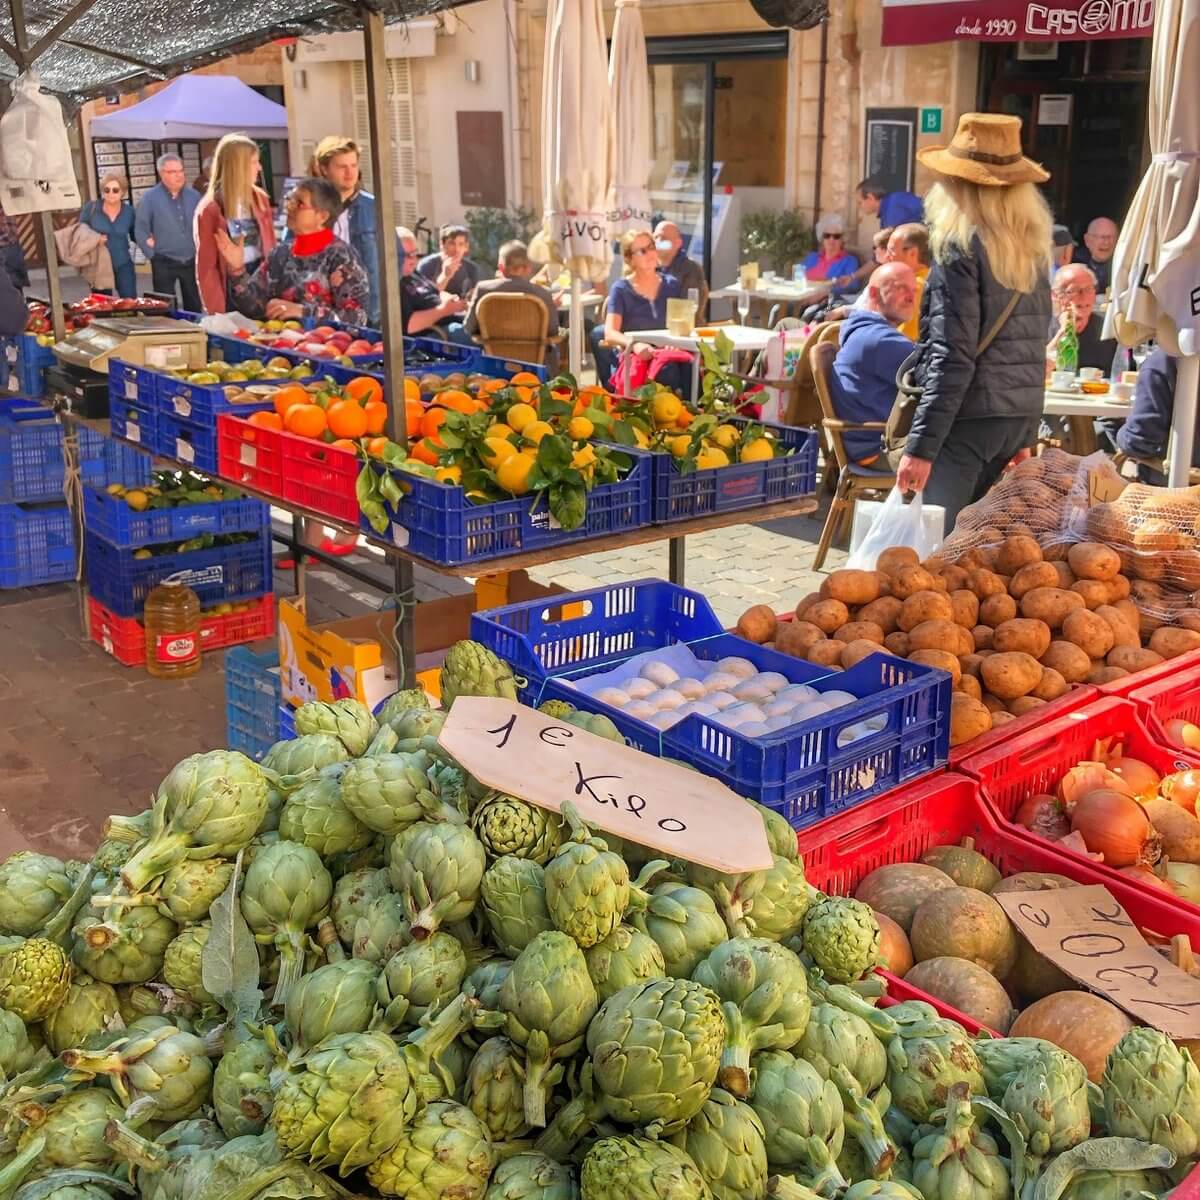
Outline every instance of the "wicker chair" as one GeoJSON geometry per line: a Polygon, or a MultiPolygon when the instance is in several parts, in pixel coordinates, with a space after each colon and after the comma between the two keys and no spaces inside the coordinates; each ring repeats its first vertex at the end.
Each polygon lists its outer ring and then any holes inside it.
{"type": "Polygon", "coordinates": [[[518,292],[490,292],[479,299],[476,310],[479,330],[475,340],[483,345],[488,355],[540,365],[544,363],[548,349],[563,344],[563,334],[548,336],[549,314],[544,304],[535,296],[518,292]]]}
{"type": "Polygon", "coordinates": [[[895,484],[895,473],[888,468],[867,467],[851,461],[844,445],[844,433],[849,432],[868,431],[882,433],[886,427],[886,422],[851,423],[838,418],[833,405],[830,383],[830,371],[837,352],[837,344],[830,339],[819,342],[810,353],[811,366],[823,415],[822,425],[828,436],[839,471],[839,480],[819,542],[813,565],[814,569],[820,569],[835,537],[850,534],[855,503],[864,494],[890,491],[895,484]]]}

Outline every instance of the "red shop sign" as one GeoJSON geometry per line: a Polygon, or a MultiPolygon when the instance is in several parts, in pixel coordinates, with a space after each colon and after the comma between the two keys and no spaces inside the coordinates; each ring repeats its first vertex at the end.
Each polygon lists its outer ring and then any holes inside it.
{"type": "Polygon", "coordinates": [[[882,41],[884,45],[904,45],[966,40],[1003,42],[1081,40],[1152,36],[1153,0],[883,0],[883,22],[882,41]]]}

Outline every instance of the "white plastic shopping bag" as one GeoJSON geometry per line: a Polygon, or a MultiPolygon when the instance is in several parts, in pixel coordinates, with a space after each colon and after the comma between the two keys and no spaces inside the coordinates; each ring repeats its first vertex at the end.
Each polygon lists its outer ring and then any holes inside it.
{"type": "MultiPolygon", "coordinates": [[[[779,330],[768,342],[765,353],[764,377],[772,379],[793,379],[800,365],[801,354],[808,337],[808,329],[779,330]]],[[[765,385],[761,392],[753,398],[762,405],[761,420],[782,424],[787,418],[787,389],[765,385]]]]}
{"type": "Polygon", "coordinates": [[[56,97],[42,93],[36,72],[28,71],[18,77],[12,86],[12,101],[0,119],[0,199],[7,214],[14,215],[79,207],[81,203],[62,106],[56,97]]]}
{"type": "Polygon", "coordinates": [[[944,512],[940,506],[923,506],[921,493],[917,492],[911,503],[905,504],[903,493],[895,486],[883,503],[858,502],[855,515],[855,533],[861,530],[860,520],[864,518],[870,522],[860,541],[852,534],[850,555],[846,565],[853,569],[873,570],[880,554],[885,549],[904,546],[914,549],[922,560],[931,555],[941,543],[943,535],[944,512]]]}

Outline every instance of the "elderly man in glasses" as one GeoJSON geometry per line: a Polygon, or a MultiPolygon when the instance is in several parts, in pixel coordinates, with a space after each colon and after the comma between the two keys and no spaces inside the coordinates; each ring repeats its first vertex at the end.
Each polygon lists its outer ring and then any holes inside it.
{"type": "Polygon", "coordinates": [[[1078,366],[1088,368],[1099,368],[1107,374],[1111,371],[1117,347],[1116,340],[1102,338],[1104,318],[1095,311],[1097,292],[1096,278],[1090,268],[1082,264],[1072,263],[1059,269],[1053,280],[1052,295],[1055,317],[1050,333],[1048,356],[1054,358],[1059,340],[1069,321],[1073,319],[1079,347],[1078,366]]]}

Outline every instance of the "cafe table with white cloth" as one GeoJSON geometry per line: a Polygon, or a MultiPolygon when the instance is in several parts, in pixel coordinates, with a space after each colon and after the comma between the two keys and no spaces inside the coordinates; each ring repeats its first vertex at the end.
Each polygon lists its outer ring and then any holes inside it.
{"type": "Polygon", "coordinates": [[[715,326],[700,326],[689,335],[673,334],[666,329],[634,331],[627,335],[634,341],[656,346],[685,350],[693,354],[692,397],[699,396],[700,363],[698,348],[703,339],[713,344],[718,334],[724,335],[732,344],[734,353],[758,353],[765,349],[775,333],[770,330],[756,327],[735,325],[719,325],[715,326]]]}
{"type": "Polygon", "coordinates": [[[1122,421],[1129,417],[1130,401],[1120,399],[1111,391],[1104,394],[1088,394],[1075,390],[1061,390],[1047,387],[1044,395],[1043,414],[1047,416],[1060,416],[1068,419],[1071,441],[1070,451],[1075,454],[1084,455],[1094,452],[1099,447],[1094,425],[1095,418],[1111,418],[1122,421]]]}

